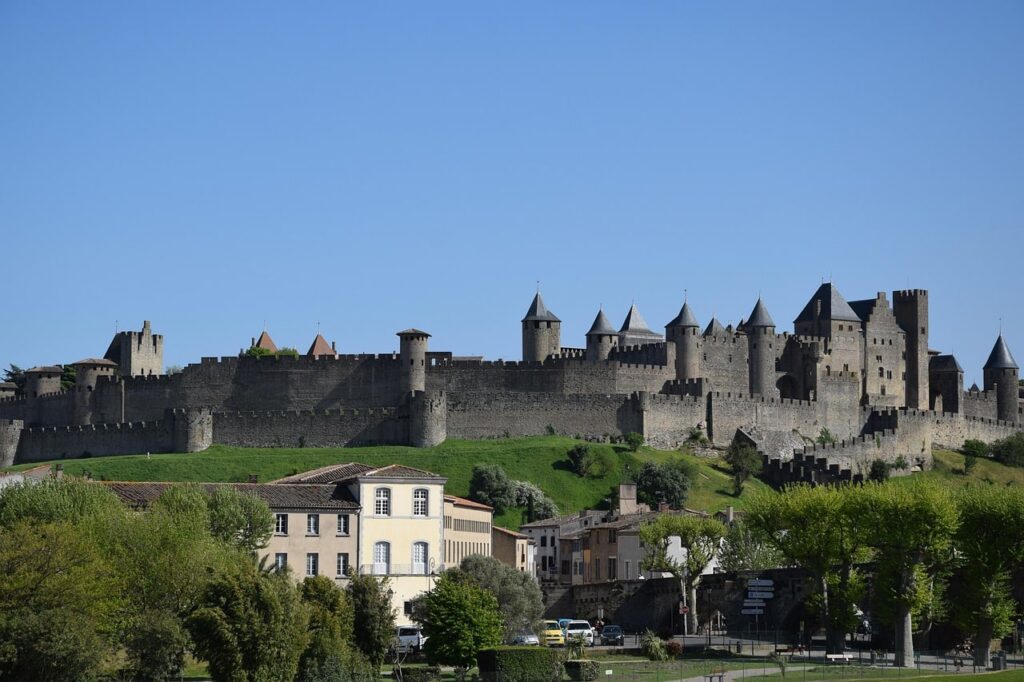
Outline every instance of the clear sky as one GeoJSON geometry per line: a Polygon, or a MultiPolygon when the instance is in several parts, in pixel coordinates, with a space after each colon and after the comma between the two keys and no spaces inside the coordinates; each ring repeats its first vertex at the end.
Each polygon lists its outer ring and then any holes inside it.
{"type": "Polygon", "coordinates": [[[563,345],[579,346],[600,304],[618,325],[632,300],[655,329],[673,318],[687,292],[702,325],[715,313],[726,323],[748,315],[760,291],[781,332],[825,278],[851,300],[907,287],[930,289],[933,348],[956,351],[969,382],[977,380],[1002,319],[1008,344],[1024,362],[1024,319],[1020,265],[1024,234],[1024,2],[1004,2],[507,2],[60,2],[0,1],[0,218],[4,303],[0,364],[62,363],[103,353],[116,326],[138,329],[146,318],[165,336],[167,365],[238,353],[265,324],[278,344],[307,349],[319,325],[343,353],[397,350],[396,331],[413,325],[433,333],[432,349],[519,359],[519,324],[539,279],[548,306],[563,319],[563,345]]]}

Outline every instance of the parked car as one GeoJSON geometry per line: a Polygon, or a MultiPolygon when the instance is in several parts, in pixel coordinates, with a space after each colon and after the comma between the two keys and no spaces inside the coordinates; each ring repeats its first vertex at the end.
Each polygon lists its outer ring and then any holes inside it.
{"type": "Polygon", "coordinates": [[[537,635],[531,632],[522,632],[515,636],[512,641],[512,645],[526,645],[530,646],[535,645],[539,645],[540,641],[537,635]]]}
{"type": "Polygon", "coordinates": [[[421,628],[414,626],[400,626],[396,628],[396,636],[395,649],[400,653],[417,653],[421,650],[428,637],[423,636],[421,628]]]}
{"type": "Polygon", "coordinates": [[[562,618],[557,621],[559,627],[564,633],[567,626],[573,619],[566,618],[562,618]]]}
{"type": "Polygon", "coordinates": [[[558,621],[548,620],[544,622],[544,628],[540,635],[540,639],[541,643],[547,646],[562,646],[566,643],[563,632],[559,625],[558,621]]]}
{"type": "Polygon", "coordinates": [[[574,637],[578,637],[582,638],[587,646],[593,646],[595,642],[593,630],[589,622],[582,620],[573,620],[566,625],[565,632],[566,641],[574,637]]]}
{"type": "Polygon", "coordinates": [[[620,625],[605,625],[600,634],[601,645],[624,646],[624,633],[620,625]]]}

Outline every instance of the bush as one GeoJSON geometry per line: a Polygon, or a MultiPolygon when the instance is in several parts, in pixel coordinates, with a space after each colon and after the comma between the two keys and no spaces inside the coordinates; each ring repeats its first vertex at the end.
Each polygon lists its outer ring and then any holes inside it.
{"type": "Polygon", "coordinates": [[[964,460],[963,473],[965,475],[970,475],[976,467],[978,459],[976,456],[970,455],[966,455],[964,460]]]}
{"type": "Polygon", "coordinates": [[[680,642],[673,639],[666,642],[665,645],[666,652],[670,658],[677,658],[681,656],[684,650],[683,644],[680,642]]]}
{"type": "Polygon", "coordinates": [[[606,452],[593,452],[587,444],[578,444],[569,450],[567,454],[573,471],[576,475],[581,477],[600,478],[608,474],[614,466],[611,459],[606,452]]]}
{"type": "Polygon", "coordinates": [[[593,660],[569,660],[564,663],[565,671],[570,679],[576,681],[592,681],[598,679],[598,663],[593,660]]]}
{"type": "Polygon", "coordinates": [[[745,482],[753,475],[760,473],[762,466],[762,457],[753,446],[734,439],[724,457],[724,461],[731,467],[733,478],[733,496],[739,496],[742,492],[745,482]]]}
{"type": "Polygon", "coordinates": [[[435,666],[428,666],[424,668],[406,668],[402,669],[400,678],[397,673],[393,673],[394,678],[403,682],[439,682],[442,680],[440,668],[435,666]]]}
{"type": "Polygon", "coordinates": [[[993,443],[991,447],[992,455],[995,460],[1009,466],[1020,467],[1024,467],[1024,433],[1017,433],[1004,439],[999,440],[993,443]]]}
{"type": "Polygon", "coordinates": [[[989,453],[989,446],[982,441],[975,439],[966,439],[961,449],[962,454],[969,457],[986,457],[989,453]]]}
{"type": "Polygon", "coordinates": [[[644,438],[642,434],[635,432],[630,432],[625,435],[624,440],[630,451],[635,452],[644,444],[644,438]]]}
{"type": "Polygon", "coordinates": [[[496,514],[500,514],[515,504],[515,490],[513,484],[502,467],[495,464],[478,464],[472,470],[469,493],[470,499],[493,507],[496,514]]]}
{"type": "Polygon", "coordinates": [[[874,459],[871,463],[867,478],[871,481],[882,482],[886,481],[889,477],[891,468],[890,465],[881,459],[874,459]]]}
{"type": "Polygon", "coordinates": [[[477,655],[477,661],[482,679],[487,681],[514,682],[556,682],[561,680],[563,671],[558,652],[547,647],[507,646],[480,650],[477,655]]]}
{"type": "Polygon", "coordinates": [[[652,462],[645,462],[633,476],[633,481],[637,486],[638,501],[647,504],[653,509],[657,509],[660,502],[665,501],[672,508],[679,509],[683,506],[695,475],[695,467],[684,460],[680,459],[659,464],[652,462]]]}
{"type": "Polygon", "coordinates": [[[642,634],[640,643],[641,653],[651,661],[664,661],[668,659],[668,653],[666,649],[664,641],[655,633],[648,629],[642,634]]]}

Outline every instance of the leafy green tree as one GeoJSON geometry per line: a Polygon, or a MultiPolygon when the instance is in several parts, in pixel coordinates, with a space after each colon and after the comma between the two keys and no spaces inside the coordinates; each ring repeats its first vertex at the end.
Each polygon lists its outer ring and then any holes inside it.
{"type": "Polygon", "coordinates": [[[965,476],[970,476],[976,468],[978,460],[978,457],[973,455],[965,455],[964,460],[963,472],[965,476]]]}
{"type": "Polygon", "coordinates": [[[299,661],[299,672],[295,682],[342,682],[369,677],[369,663],[350,646],[353,633],[353,610],[347,592],[339,588],[334,581],[324,576],[305,578],[300,587],[300,595],[309,612],[309,642],[299,661]]]}
{"type": "Polygon", "coordinates": [[[577,476],[586,477],[590,475],[591,469],[594,464],[594,456],[587,444],[577,444],[569,450],[567,454],[573,471],[577,476]]]}
{"type": "Polygon", "coordinates": [[[259,572],[252,561],[241,564],[236,570],[216,577],[209,584],[199,606],[186,621],[198,657],[206,662],[213,682],[231,682],[249,680],[292,680],[297,672],[299,658],[307,646],[307,614],[291,578],[285,574],[259,572]]]}
{"type": "Polygon", "coordinates": [[[396,614],[391,604],[391,591],[386,577],[381,578],[371,575],[353,575],[350,579],[347,591],[353,610],[354,642],[376,672],[379,670],[395,637],[396,614]]]}
{"type": "Polygon", "coordinates": [[[786,566],[786,560],[775,546],[767,541],[744,521],[735,521],[727,530],[724,543],[719,555],[719,563],[725,571],[761,570],[786,566]]]}
{"type": "Polygon", "coordinates": [[[682,580],[689,607],[687,619],[690,633],[696,634],[698,625],[696,589],[702,574],[718,551],[721,541],[726,533],[726,526],[716,519],[687,515],[671,515],[665,514],[641,525],[639,533],[645,556],[641,563],[642,569],[650,571],[667,571],[682,580]],[[672,537],[678,537],[684,553],[682,561],[677,561],[667,554],[672,537]]]}
{"type": "Polygon", "coordinates": [[[857,492],[860,503],[857,515],[862,527],[869,531],[868,542],[874,550],[879,582],[888,587],[889,603],[895,614],[897,633],[895,664],[901,666],[913,665],[913,612],[930,598],[931,579],[948,558],[954,533],[958,526],[958,512],[948,488],[927,479],[914,478],[899,485],[866,485],[857,492]]]}
{"type": "Polygon", "coordinates": [[[60,386],[61,390],[66,391],[73,389],[76,382],[76,368],[72,365],[64,365],[62,368],[62,372],[60,382],[60,386]]]}
{"type": "Polygon", "coordinates": [[[991,449],[992,455],[995,460],[1009,466],[1024,467],[1024,433],[1019,432],[1011,436],[997,441],[992,444],[991,449]]]}
{"type": "Polygon", "coordinates": [[[477,464],[472,471],[469,492],[470,499],[493,507],[496,514],[501,514],[510,507],[515,506],[515,489],[513,484],[502,467],[496,464],[477,464]]]}
{"type": "Polygon", "coordinates": [[[658,464],[648,461],[634,474],[633,479],[637,486],[637,500],[648,505],[655,510],[661,501],[665,501],[671,508],[679,509],[684,505],[694,477],[694,467],[681,459],[658,464]]]}
{"type": "Polygon", "coordinates": [[[282,347],[274,354],[279,357],[299,357],[300,355],[299,351],[292,347],[282,347]]]}
{"type": "Polygon", "coordinates": [[[888,463],[881,459],[876,458],[871,462],[867,476],[867,480],[880,483],[886,481],[890,477],[891,469],[890,465],[888,463]]]}
{"type": "Polygon", "coordinates": [[[263,357],[270,356],[274,355],[274,352],[268,349],[253,345],[246,350],[242,355],[249,357],[263,357]]]}
{"type": "Polygon", "coordinates": [[[803,567],[815,581],[815,598],[812,603],[817,609],[826,631],[826,645],[829,653],[840,653],[843,647],[844,635],[856,626],[855,603],[860,600],[863,584],[854,566],[867,557],[868,534],[862,518],[864,514],[860,489],[851,487],[836,488],[799,485],[788,488],[781,493],[764,492],[749,502],[745,520],[756,533],[781,554],[786,565],[803,567]]]}
{"type": "Polygon", "coordinates": [[[20,396],[24,394],[26,379],[24,369],[19,366],[11,363],[8,368],[4,370],[3,381],[6,382],[14,383],[16,387],[16,395],[20,396]]]}
{"type": "Polygon", "coordinates": [[[227,486],[217,486],[209,498],[209,510],[211,531],[214,537],[237,547],[243,551],[253,553],[267,546],[274,529],[274,515],[265,502],[253,495],[245,494],[227,486]]]}
{"type": "Polygon", "coordinates": [[[509,642],[519,633],[534,629],[543,616],[543,597],[538,584],[532,576],[507,565],[492,557],[474,555],[465,558],[457,569],[447,571],[460,576],[491,593],[499,604],[505,641],[509,642]]]}
{"type": "Polygon", "coordinates": [[[535,484],[525,481],[512,481],[514,492],[514,499],[516,506],[525,508],[528,522],[550,518],[558,515],[557,505],[535,484]]]}
{"type": "Polygon", "coordinates": [[[41,523],[63,521],[75,523],[98,521],[111,515],[125,515],[125,509],[118,499],[102,485],[72,478],[66,478],[61,480],[49,479],[37,483],[15,484],[0,488],[0,527],[9,527],[22,519],[41,523]]]}
{"type": "Polygon", "coordinates": [[[1016,607],[1010,591],[1011,573],[1024,565],[1024,491],[1018,488],[996,488],[971,486],[960,491],[956,498],[960,521],[955,538],[955,545],[962,569],[963,581],[959,585],[957,604],[954,617],[965,631],[973,632],[975,665],[987,666],[990,640],[1008,635],[1012,630],[1016,607]]]}
{"type": "Polygon", "coordinates": [[[644,443],[644,436],[637,432],[629,432],[624,437],[624,441],[631,452],[637,452],[644,443]]]}
{"type": "Polygon", "coordinates": [[[190,641],[182,620],[173,613],[166,610],[153,610],[144,612],[133,619],[132,628],[125,633],[124,644],[132,680],[136,682],[169,682],[180,679],[185,666],[186,654],[190,641]]]}
{"type": "Polygon", "coordinates": [[[732,472],[733,486],[733,494],[738,497],[742,493],[745,483],[752,476],[760,473],[762,466],[762,458],[755,448],[748,444],[733,440],[724,457],[724,461],[728,464],[732,472]]]}
{"type": "Polygon", "coordinates": [[[424,649],[428,661],[433,664],[449,665],[455,667],[457,676],[462,678],[467,670],[475,665],[477,651],[500,644],[502,637],[502,622],[497,601],[493,594],[470,581],[445,571],[439,578],[435,587],[423,599],[418,618],[427,639],[424,649]]]}
{"type": "Polygon", "coordinates": [[[114,651],[109,636],[119,588],[113,568],[102,555],[100,550],[80,528],[66,521],[23,521],[0,528],[0,625],[0,678],[30,682],[70,682],[97,679],[104,659],[114,651]]]}

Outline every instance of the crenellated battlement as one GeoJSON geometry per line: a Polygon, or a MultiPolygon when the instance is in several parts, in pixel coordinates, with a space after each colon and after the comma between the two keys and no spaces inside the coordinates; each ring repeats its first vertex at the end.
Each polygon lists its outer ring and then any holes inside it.
{"type": "Polygon", "coordinates": [[[739,403],[764,404],[789,406],[804,407],[813,407],[815,402],[796,399],[769,397],[739,393],[711,391],[710,393],[712,400],[717,402],[730,401],[739,403]]]}
{"type": "Polygon", "coordinates": [[[304,419],[321,417],[335,419],[361,419],[378,417],[383,418],[394,417],[397,413],[397,409],[393,407],[378,407],[380,408],[357,409],[291,410],[241,411],[232,412],[220,411],[214,413],[214,417],[217,421],[235,419],[243,420],[278,419],[304,419]]]}

